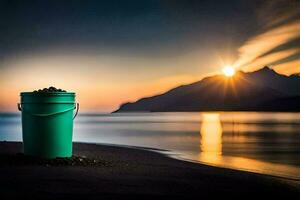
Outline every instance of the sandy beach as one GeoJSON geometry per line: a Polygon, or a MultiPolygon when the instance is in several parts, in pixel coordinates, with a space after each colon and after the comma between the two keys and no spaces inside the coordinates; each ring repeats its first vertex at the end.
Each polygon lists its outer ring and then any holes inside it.
{"type": "Polygon", "coordinates": [[[112,146],[106,145],[99,145],[76,143],[74,145],[74,159],[67,162],[63,160],[50,161],[28,158],[21,154],[22,148],[22,144],[13,142],[1,142],[0,145],[0,183],[1,199],[21,198],[64,199],[68,197],[75,199],[93,199],[135,197],[147,197],[151,198],[160,197],[173,197],[178,196],[185,197],[210,197],[214,196],[243,197],[268,196],[273,195],[285,197],[296,196],[300,196],[300,192],[299,188],[282,179],[251,173],[202,165],[174,159],[159,153],[142,149],[112,146]]]}

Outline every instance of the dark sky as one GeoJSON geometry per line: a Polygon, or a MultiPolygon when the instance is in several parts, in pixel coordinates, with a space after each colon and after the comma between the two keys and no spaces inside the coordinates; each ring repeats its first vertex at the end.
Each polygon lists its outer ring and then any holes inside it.
{"type": "Polygon", "coordinates": [[[255,15],[255,1],[239,0],[164,0],[111,0],[107,1],[95,0],[33,0],[0,0],[0,49],[2,58],[8,56],[36,51],[63,49],[98,49],[106,51],[117,51],[155,53],[159,52],[178,53],[189,50],[196,41],[206,44],[213,41],[217,44],[223,45],[227,42],[233,42],[238,45],[256,30],[252,27],[257,26],[255,15]]]}

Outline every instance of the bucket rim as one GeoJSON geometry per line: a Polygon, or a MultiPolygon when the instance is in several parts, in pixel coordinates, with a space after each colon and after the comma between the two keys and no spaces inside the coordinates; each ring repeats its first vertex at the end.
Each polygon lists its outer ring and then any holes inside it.
{"type": "Polygon", "coordinates": [[[75,96],[75,92],[22,92],[21,91],[20,96],[75,96]]]}

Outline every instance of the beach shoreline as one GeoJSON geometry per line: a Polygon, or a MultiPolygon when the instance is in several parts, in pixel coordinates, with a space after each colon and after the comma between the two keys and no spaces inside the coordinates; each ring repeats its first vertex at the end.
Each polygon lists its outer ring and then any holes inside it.
{"type": "Polygon", "coordinates": [[[300,196],[300,190],[298,185],[286,180],[264,175],[217,167],[175,159],[167,155],[156,151],[156,150],[138,147],[98,144],[74,143],[74,155],[96,160],[97,165],[72,165],[68,164],[56,165],[41,163],[20,162],[18,156],[22,150],[22,143],[18,142],[0,142],[0,162],[1,178],[2,182],[0,186],[1,196],[8,198],[18,198],[22,197],[50,199],[63,199],[67,197],[91,199],[103,198],[144,197],[171,197],[175,196],[196,197],[209,197],[219,195],[231,197],[236,196],[265,196],[274,195],[286,197],[289,196],[300,196]],[[4,159],[10,159],[9,163],[4,159]]]}

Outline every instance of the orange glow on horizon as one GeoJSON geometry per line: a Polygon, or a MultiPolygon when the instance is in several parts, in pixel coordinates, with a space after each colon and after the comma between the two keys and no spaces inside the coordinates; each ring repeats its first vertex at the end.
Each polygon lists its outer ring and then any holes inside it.
{"type": "Polygon", "coordinates": [[[77,101],[81,104],[80,109],[87,112],[110,112],[116,110],[122,103],[133,102],[143,97],[161,94],[175,87],[197,81],[209,72],[199,72],[195,73],[195,69],[189,68],[193,73],[184,72],[183,67],[194,65],[196,57],[195,55],[179,58],[172,60],[159,59],[155,60],[149,58],[136,56],[134,57],[118,55],[106,55],[100,56],[92,54],[90,55],[80,54],[57,54],[35,54],[4,61],[0,63],[2,67],[0,75],[0,112],[17,112],[16,104],[20,101],[19,93],[25,91],[30,91],[51,86],[75,92],[77,101]]]}
{"type": "Polygon", "coordinates": [[[3,82],[0,86],[1,95],[0,102],[0,111],[5,112],[11,112],[9,111],[17,112],[16,104],[20,101],[19,93],[25,91],[32,91],[36,89],[52,86],[65,89],[68,91],[76,92],[76,101],[80,103],[81,107],[80,106],[81,111],[90,111],[95,112],[99,111],[104,112],[111,112],[117,109],[122,103],[133,102],[142,97],[156,95],[168,91],[168,90],[183,84],[188,84],[198,80],[198,78],[190,76],[172,76],[138,84],[134,83],[126,82],[122,84],[112,83],[105,81],[99,81],[95,80],[91,83],[81,83],[60,81],[57,79],[49,84],[47,79],[34,82],[25,81],[27,85],[23,84],[18,85],[19,80],[23,80],[17,76],[15,79],[19,79],[15,82],[3,82]]]}

